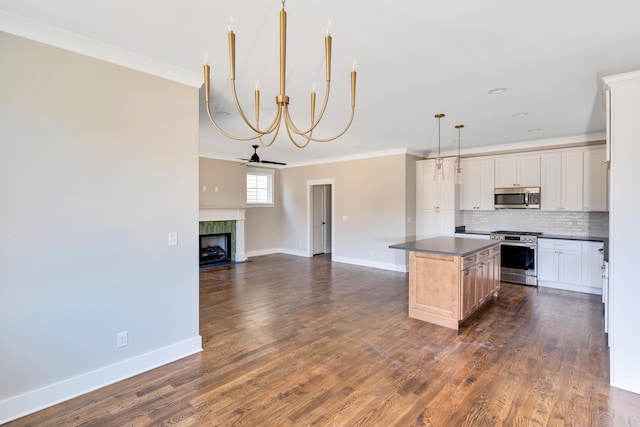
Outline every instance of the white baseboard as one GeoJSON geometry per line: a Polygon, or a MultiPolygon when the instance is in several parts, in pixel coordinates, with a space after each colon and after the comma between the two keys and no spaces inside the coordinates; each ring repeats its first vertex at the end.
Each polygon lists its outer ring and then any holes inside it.
{"type": "Polygon", "coordinates": [[[128,378],[202,351],[202,339],[200,335],[192,338],[110,365],[16,396],[0,401],[0,424],[16,419],[64,401],[128,378]]]}
{"type": "Polygon", "coordinates": [[[291,255],[303,257],[309,257],[306,251],[299,250],[295,250],[284,248],[282,248],[278,250],[281,253],[291,255]]]}
{"type": "MultiPolygon", "coordinates": [[[[339,257],[332,255],[332,261],[349,264],[394,271],[405,273],[409,271],[409,266],[406,264],[398,265],[400,264],[384,263],[366,260],[343,257],[339,257]]],[[[274,248],[270,249],[247,252],[247,256],[261,256],[280,253],[285,254],[303,257],[308,257],[307,252],[281,248],[274,248]]]]}
{"type": "Polygon", "coordinates": [[[557,282],[538,280],[538,286],[556,289],[573,291],[583,293],[593,294],[598,295],[602,295],[602,288],[587,287],[589,286],[574,285],[557,282]]]}
{"type": "Polygon", "coordinates": [[[282,248],[271,248],[267,249],[252,251],[246,253],[249,258],[253,256],[261,256],[281,253],[291,255],[304,257],[308,257],[307,253],[303,251],[299,251],[282,248]]]}
{"type": "Polygon", "coordinates": [[[343,263],[375,268],[405,273],[408,272],[408,265],[404,264],[400,264],[385,263],[367,260],[350,258],[342,257],[335,257],[331,257],[333,261],[343,263]]]}
{"type": "Polygon", "coordinates": [[[249,258],[259,256],[269,255],[274,254],[281,253],[281,249],[277,248],[273,248],[269,249],[265,249],[253,251],[247,251],[245,255],[249,258]]]}

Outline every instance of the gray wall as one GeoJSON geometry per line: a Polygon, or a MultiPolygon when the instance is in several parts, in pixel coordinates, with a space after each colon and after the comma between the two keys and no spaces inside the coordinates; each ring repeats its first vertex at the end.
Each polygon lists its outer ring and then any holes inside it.
{"type": "MultiPolygon", "coordinates": [[[[279,252],[308,256],[308,181],[333,181],[332,195],[334,199],[333,244],[332,256],[334,260],[369,266],[402,271],[406,268],[406,252],[388,249],[389,245],[415,237],[415,156],[399,154],[395,155],[298,167],[290,167],[276,170],[274,182],[274,207],[247,207],[245,225],[246,251],[249,256],[279,252]]],[[[211,179],[212,172],[207,169],[241,171],[242,186],[228,185],[237,195],[225,194],[217,203],[210,194],[204,197],[201,189],[201,206],[214,207],[243,207],[245,194],[244,183],[244,168],[233,162],[211,159],[201,159],[200,184],[208,185],[208,194],[215,179],[211,179]],[[235,206],[229,206],[228,200],[235,200],[235,206]]]]}
{"type": "Polygon", "coordinates": [[[0,422],[134,374],[200,350],[198,292],[197,236],[198,232],[198,89],[189,87],[0,32],[0,236],[0,344],[0,422]],[[116,333],[128,330],[129,345],[116,349],[116,333]],[[178,246],[168,246],[168,232],[178,232],[178,246]]]}
{"type": "Polygon", "coordinates": [[[200,207],[233,208],[245,207],[246,202],[246,168],[238,162],[220,160],[201,157],[199,160],[199,203],[200,207]]]}
{"type": "Polygon", "coordinates": [[[406,265],[405,255],[402,251],[390,250],[388,245],[406,240],[406,225],[408,215],[414,219],[415,201],[407,202],[415,199],[415,172],[408,171],[408,156],[399,154],[388,156],[281,169],[281,188],[283,200],[282,227],[283,236],[282,245],[284,251],[294,253],[306,250],[308,244],[307,211],[308,190],[307,181],[334,180],[332,192],[334,198],[333,245],[332,256],[334,260],[389,269],[402,270],[406,265]],[[408,214],[407,206],[413,207],[408,214]]]}
{"type": "Polygon", "coordinates": [[[252,207],[247,209],[245,219],[246,252],[248,256],[255,254],[277,252],[282,246],[282,221],[281,221],[283,210],[282,193],[280,190],[280,170],[276,170],[274,176],[274,207],[252,207]]]}

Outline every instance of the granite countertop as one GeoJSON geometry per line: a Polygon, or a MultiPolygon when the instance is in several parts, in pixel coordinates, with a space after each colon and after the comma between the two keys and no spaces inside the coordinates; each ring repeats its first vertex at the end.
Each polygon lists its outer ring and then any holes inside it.
{"type": "Polygon", "coordinates": [[[457,237],[451,237],[441,236],[420,240],[401,243],[389,246],[390,248],[418,252],[434,253],[457,256],[466,256],[481,250],[500,244],[500,241],[491,241],[475,239],[468,239],[457,237]]]}
{"type": "MultiPolygon", "coordinates": [[[[602,236],[582,235],[560,235],[541,233],[543,234],[537,237],[540,238],[568,240],[593,241],[602,242],[606,242],[607,238],[602,236]]],[[[462,230],[456,230],[455,233],[458,234],[470,234],[485,235],[489,235],[492,233],[489,231],[462,230]]]]}
{"type": "Polygon", "coordinates": [[[588,241],[605,242],[606,237],[598,236],[563,235],[558,235],[548,234],[542,233],[544,234],[538,238],[547,239],[573,240],[588,241]]]}
{"type": "MultiPolygon", "coordinates": [[[[608,261],[608,237],[587,235],[560,235],[548,234],[544,233],[537,238],[542,239],[573,240],[581,241],[585,241],[604,242],[604,257],[605,261],[608,261]]],[[[456,230],[455,233],[458,234],[467,234],[486,235],[490,235],[491,232],[487,231],[463,230],[456,230]]]]}
{"type": "Polygon", "coordinates": [[[609,244],[608,237],[590,236],[578,236],[556,235],[550,235],[544,234],[539,238],[546,239],[569,240],[588,241],[599,242],[603,242],[603,252],[604,260],[608,262],[609,260],[609,244]]]}
{"type": "Polygon", "coordinates": [[[486,231],[466,230],[456,230],[455,233],[458,234],[474,234],[485,235],[489,236],[491,233],[490,231],[486,231]]]}

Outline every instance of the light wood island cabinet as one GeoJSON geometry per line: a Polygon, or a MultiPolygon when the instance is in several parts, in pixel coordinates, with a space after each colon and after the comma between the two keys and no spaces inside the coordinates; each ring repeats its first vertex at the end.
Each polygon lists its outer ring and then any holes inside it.
{"type": "Polygon", "coordinates": [[[500,287],[499,273],[500,263],[500,242],[452,237],[435,237],[391,246],[391,248],[409,251],[409,317],[457,330],[462,322],[472,315],[482,306],[496,296],[500,287]]]}

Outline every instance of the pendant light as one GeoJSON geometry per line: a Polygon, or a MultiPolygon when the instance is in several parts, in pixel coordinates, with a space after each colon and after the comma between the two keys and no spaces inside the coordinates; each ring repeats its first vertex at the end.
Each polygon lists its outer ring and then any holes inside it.
{"type": "Polygon", "coordinates": [[[433,116],[438,119],[438,155],[435,160],[434,181],[444,181],[445,179],[443,165],[443,160],[441,157],[441,152],[440,147],[441,149],[440,138],[440,124],[441,118],[445,116],[445,114],[440,113],[433,116]]]}
{"type": "Polygon", "coordinates": [[[463,172],[461,164],[460,149],[460,130],[465,126],[463,125],[456,125],[455,128],[457,129],[458,133],[458,155],[456,161],[456,163],[455,184],[462,184],[463,172]]]}

